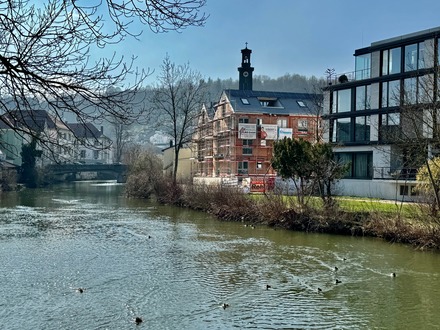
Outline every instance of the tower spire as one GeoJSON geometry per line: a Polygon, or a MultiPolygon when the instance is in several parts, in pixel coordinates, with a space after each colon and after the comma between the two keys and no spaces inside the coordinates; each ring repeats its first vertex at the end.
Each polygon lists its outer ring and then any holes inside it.
{"type": "Polygon", "coordinates": [[[254,70],[254,69],[251,65],[250,59],[252,51],[253,50],[251,50],[247,48],[248,44],[247,41],[245,44],[245,48],[241,50],[242,56],[242,58],[241,67],[238,68],[239,74],[239,90],[252,90],[252,74],[254,70]]]}

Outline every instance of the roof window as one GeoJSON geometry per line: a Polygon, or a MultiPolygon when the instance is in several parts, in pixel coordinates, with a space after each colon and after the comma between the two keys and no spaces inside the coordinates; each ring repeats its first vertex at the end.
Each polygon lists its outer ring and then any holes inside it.
{"type": "Polygon", "coordinates": [[[245,105],[249,105],[250,103],[247,98],[241,98],[242,103],[245,105]]]}
{"type": "Polygon", "coordinates": [[[259,97],[258,99],[260,103],[261,106],[266,107],[279,107],[281,106],[277,98],[263,97],[259,97]]]}
{"type": "Polygon", "coordinates": [[[307,107],[305,103],[303,101],[299,100],[297,100],[297,104],[301,107],[307,107]]]}

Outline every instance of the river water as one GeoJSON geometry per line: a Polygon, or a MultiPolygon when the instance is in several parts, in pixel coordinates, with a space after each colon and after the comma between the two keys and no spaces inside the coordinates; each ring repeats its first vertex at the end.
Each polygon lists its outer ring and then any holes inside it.
{"type": "Polygon", "coordinates": [[[412,247],[387,243],[377,239],[300,233],[219,221],[203,213],[161,206],[151,202],[124,199],[122,186],[111,183],[82,182],[57,186],[49,189],[28,190],[0,195],[0,329],[440,329],[439,297],[440,293],[440,254],[416,251],[412,247]],[[133,321],[140,316],[144,321],[138,325],[133,321]],[[77,288],[85,288],[81,294],[77,288]]]}

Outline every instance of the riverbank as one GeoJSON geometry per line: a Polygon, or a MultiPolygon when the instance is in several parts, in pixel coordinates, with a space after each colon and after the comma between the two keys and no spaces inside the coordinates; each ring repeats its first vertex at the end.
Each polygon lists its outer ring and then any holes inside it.
{"type": "Polygon", "coordinates": [[[396,205],[395,209],[389,207],[385,208],[378,207],[378,201],[370,204],[371,208],[353,209],[341,206],[342,202],[337,201],[330,207],[314,202],[299,206],[295,198],[271,194],[256,197],[248,195],[237,189],[231,188],[198,185],[176,186],[170,183],[164,182],[156,186],[156,198],[160,203],[178,206],[206,212],[215,215],[219,220],[242,222],[249,225],[263,225],[297,231],[346,235],[378,237],[391,242],[409,244],[419,249],[425,249],[440,250],[440,226],[438,221],[427,216],[423,209],[416,205],[396,205]]]}

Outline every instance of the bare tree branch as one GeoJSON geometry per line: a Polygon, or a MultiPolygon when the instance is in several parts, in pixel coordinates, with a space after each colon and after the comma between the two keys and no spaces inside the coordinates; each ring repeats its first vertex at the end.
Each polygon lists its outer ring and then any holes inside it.
{"type": "Polygon", "coordinates": [[[11,111],[31,111],[45,109],[54,120],[66,126],[65,114],[69,113],[81,123],[100,122],[116,117],[125,124],[137,121],[143,112],[142,106],[143,102],[136,96],[144,80],[150,73],[134,65],[135,57],[127,59],[114,55],[109,58],[96,59],[99,49],[105,47],[109,44],[119,42],[128,36],[138,36],[141,31],[130,30],[135,19],[146,25],[155,32],[179,31],[189,26],[202,26],[208,16],[200,12],[206,0],[149,0],[143,1],[125,0],[47,0],[42,3],[26,0],[0,1],[0,106],[1,122],[22,137],[34,136],[40,144],[48,146],[56,142],[52,137],[44,136],[44,130],[36,132],[23,121],[17,127],[11,119],[14,115],[11,111]],[[112,87],[119,87],[118,91],[112,87]]]}

